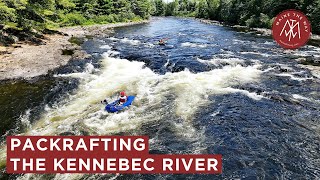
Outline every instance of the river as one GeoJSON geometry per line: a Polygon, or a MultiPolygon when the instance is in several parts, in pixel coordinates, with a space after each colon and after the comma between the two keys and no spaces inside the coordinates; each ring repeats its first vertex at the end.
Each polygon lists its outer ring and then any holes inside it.
{"type": "Polygon", "coordinates": [[[2,161],[5,157],[4,137],[9,134],[40,135],[148,135],[150,139],[150,152],[160,154],[223,154],[223,175],[72,175],[68,174],[52,175],[32,175],[10,176],[19,179],[202,179],[320,179],[320,80],[303,66],[298,64],[295,59],[308,56],[320,57],[320,48],[308,45],[296,51],[283,50],[270,38],[243,32],[238,32],[228,27],[204,24],[196,20],[177,18],[154,18],[150,23],[128,27],[117,28],[110,38],[94,38],[84,43],[83,47],[93,58],[84,61],[75,60],[47,75],[28,81],[19,81],[15,83],[4,82],[0,85],[2,142],[1,153],[2,161]],[[122,89],[131,95],[135,95],[136,99],[132,107],[126,111],[116,114],[108,114],[99,102],[106,97],[111,101],[116,99],[118,94],[122,89]],[[166,47],[157,45],[157,41],[162,38],[168,38],[166,47]]]}

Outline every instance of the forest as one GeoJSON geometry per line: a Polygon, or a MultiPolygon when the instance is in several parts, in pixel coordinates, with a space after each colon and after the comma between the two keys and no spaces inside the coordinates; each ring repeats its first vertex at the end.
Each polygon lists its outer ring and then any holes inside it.
{"type": "Polygon", "coordinates": [[[182,16],[202,18],[220,21],[232,25],[238,24],[250,27],[261,27],[270,28],[274,17],[283,10],[290,9],[296,9],[300,10],[306,14],[312,23],[314,33],[320,33],[320,0],[266,0],[262,1],[258,0],[177,0],[167,3],[162,0],[0,0],[0,28],[1,34],[0,38],[3,37],[3,29],[10,29],[27,31],[36,30],[38,33],[48,29],[53,29],[64,26],[99,24],[134,21],[138,21],[143,19],[147,19],[151,16],[182,16]]]}
{"type": "Polygon", "coordinates": [[[307,15],[312,25],[312,29],[313,33],[320,34],[320,0],[176,0],[167,4],[161,0],[155,0],[153,3],[155,8],[153,15],[160,16],[187,16],[208,19],[220,21],[230,25],[241,25],[251,27],[256,27],[271,28],[274,17],[281,12],[288,9],[296,9],[301,11],[307,15]]]}
{"type": "Polygon", "coordinates": [[[52,28],[62,26],[85,25],[101,23],[108,23],[132,21],[149,18],[151,7],[151,2],[148,0],[0,0],[0,24],[12,27],[26,29],[30,29],[32,28],[41,30],[47,28],[52,28]]]}

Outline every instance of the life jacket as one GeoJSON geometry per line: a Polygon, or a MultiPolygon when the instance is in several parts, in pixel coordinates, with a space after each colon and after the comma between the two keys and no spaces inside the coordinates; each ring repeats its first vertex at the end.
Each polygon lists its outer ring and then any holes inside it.
{"type": "Polygon", "coordinates": [[[119,100],[121,104],[122,103],[125,103],[127,100],[127,96],[121,96],[119,100]]]}

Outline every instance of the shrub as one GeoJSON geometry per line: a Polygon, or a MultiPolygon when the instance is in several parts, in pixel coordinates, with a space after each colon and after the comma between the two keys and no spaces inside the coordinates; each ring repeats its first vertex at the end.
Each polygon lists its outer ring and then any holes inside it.
{"type": "Polygon", "coordinates": [[[85,24],[87,21],[87,19],[82,15],[78,13],[69,13],[65,15],[63,15],[62,20],[62,25],[68,26],[81,25],[85,24]]]}
{"type": "Polygon", "coordinates": [[[101,16],[97,16],[93,17],[93,21],[96,23],[103,24],[109,23],[113,23],[114,21],[114,16],[108,15],[110,16],[106,15],[99,15],[101,16]]]}
{"type": "Polygon", "coordinates": [[[0,2],[0,22],[12,22],[16,21],[17,17],[16,18],[16,13],[15,9],[7,7],[5,4],[0,2]]]}
{"type": "Polygon", "coordinates": [[[246,26],[251,27],[249,28],[255,27],[270,28],[271,26],[271,22],[270,18],[266,15],[262,13],[261,12],[259,16],[252,15],[250,18],[245,21],[246,26]]]}
{"type": "Polygon", "coordinates": [[[268,15],[261,13],[260,16],[259,20],[260,22],[260,27],[267,28],[271,28],[272,24],[271,26],[270,20],[271,20],[268,15]]]}
{"type": "Polygon", "coordinates": [[[258,20],[257,20],[256,16],[252,15],[250,18],[245,21],[246,26],[251,27],[249,28],[256,27],[257,27],[256,24],[258,20]]]}

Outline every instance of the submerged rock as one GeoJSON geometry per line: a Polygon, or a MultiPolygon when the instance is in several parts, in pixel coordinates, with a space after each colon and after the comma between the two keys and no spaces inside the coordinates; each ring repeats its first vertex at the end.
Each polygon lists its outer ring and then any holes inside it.
{"type": "Polygon", "coordinates": [[[299,63],[305,65],[320,66],[320,59],[319,57],[311,56],[306,56],[308,57],[304,57],[296,59],[298,62],[299,63]]]}

